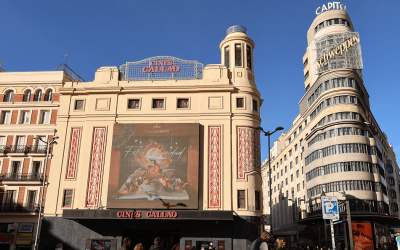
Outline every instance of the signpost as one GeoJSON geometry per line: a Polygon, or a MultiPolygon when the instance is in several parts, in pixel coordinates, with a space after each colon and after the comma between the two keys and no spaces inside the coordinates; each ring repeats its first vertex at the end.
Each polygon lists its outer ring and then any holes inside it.
{"type": "Polygon", "coordinates": [[[323,217],[324,221],[326,219],[330,220],[331,231],[332,245],[332,250],[336,250],[335,243],[334,232],[333,221],[335,220],[339,220],[338,201],[337,197],[335,196],[323,196],[321,197],[322,205],[323,217]]]}

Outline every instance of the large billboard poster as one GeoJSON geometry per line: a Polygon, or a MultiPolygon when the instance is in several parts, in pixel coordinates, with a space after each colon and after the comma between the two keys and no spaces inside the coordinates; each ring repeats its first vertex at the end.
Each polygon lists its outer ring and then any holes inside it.
{"type": "Polygon", "coordinates": [[[114,124],[111,161],[107,204],[107,208],[145,208],[164,209],[172,207],[176,209],[198,209],[198,186],[199,164],[199,124],[169,123],[161,123],[157,124],[114,124]]]}
{"type": "Polygon", "coordinates": [[[371,223],[351,223],[352,225],[353,240],[354,244],[354,249],[357,250],[374,250],[373,237],[371,223]]]}

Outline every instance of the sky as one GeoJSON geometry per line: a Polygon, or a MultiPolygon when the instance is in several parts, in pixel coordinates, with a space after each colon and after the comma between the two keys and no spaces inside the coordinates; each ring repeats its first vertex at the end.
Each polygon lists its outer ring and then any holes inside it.
{"type": "MultiPolygon", "coordinates": [[[[119,66],[127,62],[137,61],[154,56],[167,55],[189,60],[196,60],[204,64],[221,64],[219,45],[224,38],[228,28],[233,25],[241,25],[247,28],[249,37],[255,41],[254,58],[254,72],[257,85],[264,103],[261,108],[262,128],[273,131],[278,126],[284,127],[286,131],[290,129],[292,122],[299,112],[298,102],[305,93],[302,58],[306,50],[307,42],[306,34],[316,15],[315,10],[329,1],[311,0],[262,1],[192,0],[162,0],[74,1],[38,1],[16,0],[14,1],[1,1],[0,16],[0,60],[5,71],[51,71],[66,60],[64,55],[68,54],[68,65],[87,81],[92,81],[96,70],[103,66],[119,66]]],[[[370,96],[370,107],[382,131],[386,133],[398,156],[400,155],[400,134],[398,130],[400,122],[400,86],[397,78],[399,67],[400,16],[398,12],[400,1],[348,0],[342,3],[346,6],[356,32],[360,33],[361,45],[364,67],[362,71],[366,88],[370,96]]],[[[268,156],[267,137],[263,137],[261,142],[262,146],[262,160],[268,156]]],[[[275,133],[271,138],[271,143],[279,137],[279,133],[275,133]]]]}

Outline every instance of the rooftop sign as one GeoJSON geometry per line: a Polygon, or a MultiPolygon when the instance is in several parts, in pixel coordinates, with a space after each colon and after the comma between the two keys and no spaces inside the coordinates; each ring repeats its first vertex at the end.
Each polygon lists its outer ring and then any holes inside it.
{"type": "Polygon", "coordinates": [[[318,7],[316,10],[316,15],[318,15],[326,11],[335,9],[340,10],[338,9],[345,10],[346,12],[347,7],[339,2],[328,2],[327,7],[325,4],[321,7],[318,7]]]}
{"type": "Polygon", "coordinates": [[[134,81],[147,80],[168,80],[173,79],[178,80],[201,79],[204,65],[196,61],[185,60],[173,57],[167,56],[158,56],[145,59],[141,61],[133,62],[128,62],[120,66],[120,70],[124,80],[134,81]]]}

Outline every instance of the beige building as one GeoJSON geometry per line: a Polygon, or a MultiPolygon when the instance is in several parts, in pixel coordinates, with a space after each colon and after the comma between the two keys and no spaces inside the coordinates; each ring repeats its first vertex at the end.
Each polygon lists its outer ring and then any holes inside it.
{"type": "Polygon", "coordinates": [[[50,150],[50,157],[48,163],[47,173],[44,173],[47,145],[34,137],[39,137],[44,141],[52,140],[56,132],[56,122],[57,114],[60,103],[59,89],[65,82],[73,80],[62,71],[30,72],[5,72],[0,69],[0,201],[0,249],[14,250],[15,249],[30,248],[35,238],[40,204],[42,187],[45,175],[48,176],[52,159],[51,156],[53,152],[50,150]]]}
{"type": "Polygon", "coordinates": [[[260,145],[259,133],[255,128],[260,125],[260,109],[262,100],[256,86],[253,69],[253,55],[254,43],[247,35],[246,29],[240,25],[229,28],[225,39],[220,43],[221,63],[204,66],[196,61],[188,61],[172,57],[154,57],[137,62],[127,63],[119,67],[103,67],[97,70],[93,82],[66,82],[60,89],[60,107],[57,116],[57,134],[60,138],[54,148],[53,164],[50,173],[40,247],[53,246],[60,241],[73,249],[88,249],[102,243],[106,249],[119,249],[123,237],[131,237],[133,245],[141,242],[147,250],[153,243],[155,237],[162,237],[164,246],[169,249],[178,242],[182,249],[189,246],[205,247],[212,246],[222,249],[248,249],[260,231],[258,218],[262,214],[260,145]]]}
{"type": "MultiPolygon", "coordinates": [[[[399,184],[398,179],[399,168],[396,162],[396,157],[385,133],[381,130],[370,109],[368,93],[363,83],[360,37],[353,26],[351,19],[344,9],[332,9],[319,14],[312,23],[307,33],[308,45],[303,60],[306,92],[299,102],[300,112],[293,122],[292,127],[275,141],[271,151],[272,165],[272,211],[270,211],[269,186],[269,169],[268,158],[262,163],[263,179],[264,213],[272,214],[273,230],[274,235],[287,236],[291,243],[303,245],[326,245],[321,209],[321,194],[336,196],[341,200],[349,200],[354,228],[363,227],[366,233],[381,232],[368,242],[371,246],[381,244],[386,248],[390,241],[389,227],[398,225],[399,184]]],[[[349,229],[342,224],[335,225],[336,248],[349,248],[349,229]]],[[[340,202],[341,219],[346,215],[346,207],[340,202]]],[[[331,245],[330,233],[328,232],[328,245],[331,245]]],[[[358,239],[355,235],[354,243],[358,244],[358,239]]]]}

